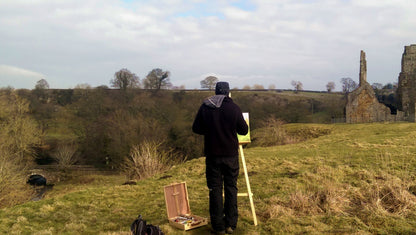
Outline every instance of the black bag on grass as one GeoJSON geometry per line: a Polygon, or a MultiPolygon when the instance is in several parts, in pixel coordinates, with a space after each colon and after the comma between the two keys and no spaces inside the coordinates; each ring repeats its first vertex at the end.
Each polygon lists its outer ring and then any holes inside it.
{"type": "Polygon", "coordinates": [[[131,230],[133,235],[164,235],[163,233],[158,226],[154,226],[150,224],[148,225],[147,225],[145,220],[143,220],[141,215],[139,215],[137,219],[131,224],[131,230]]]}
{"type": "Polygon", "coordinates": [[[146,226],[148,228],[146,229],[147,235],[164,235],[160,228],[158,226],[154,226],[150,224],[146,226]]]}
{"type": "Polygon", "coordinates": [[[146,235],[146,221],[142,219],[142,217],[140,214],[137,219],[131,224],[131,230],[133,235],[146,235]]]}

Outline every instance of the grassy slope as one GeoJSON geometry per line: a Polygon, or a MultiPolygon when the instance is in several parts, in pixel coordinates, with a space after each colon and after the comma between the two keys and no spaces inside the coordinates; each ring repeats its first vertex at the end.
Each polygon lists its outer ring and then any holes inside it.
{"type": "MultiPolygon", "coordinates": [[[[416,184],[414,175],[416,168],[416,123],[380,124],[334,125],[324,125],[332,129],[332,134],[298,144],[265,148],[246,148],[245,153],[259,223],[258,227],[253,226],[248,198],[239,198],[239,221],[238,234],[316,233],[409,233],[416,230],[416,197],[410,193],[416,184]]],[[[0,211],[0,233],[23,234],[128,234],[130,224],[139,213],[150,223],[159,225],[166,234],[184,234],[186,233],[172,228],[167,224],[163,190],[163,186],[176,182],[187,182],[191,209],[193,213],[208,218],[208,193],[205,184],[204,159],[200,158],[175,167],[164,174],[140,182],[134,186],[120,186],[124,178],[115,176],[101,179],[85,186],[77,186],[77,190],[67,191],[68,186],[59,185],[42,201],[27,203],[0,211]]],[[[209,234],[209,227],[204,227],[186,232],[188,234],[209,234]]],[[[245,180],[241,174],[239,182],[240,192],[245,191],[245,180]]],[[[293,124],[291,128],[304,125],[323,126],[315,124],[293,124]]]]}

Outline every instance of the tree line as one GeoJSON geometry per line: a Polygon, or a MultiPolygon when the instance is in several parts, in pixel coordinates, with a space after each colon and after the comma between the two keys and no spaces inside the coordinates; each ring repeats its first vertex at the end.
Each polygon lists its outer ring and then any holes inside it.
{"type": "MultiPolygon", "coordinates": [[[[36,147],[36,158],[39,162],[46,159],[61,147],[69,145],[76,147],[80,156],[80,162],[105,167],[110,166],[117,167],[129,153],[131,147],[144,141],[154,141],[162,144],[161,148],[172,150],[189,159],[202,156],[202,143],[201,137],[192,133],[191,126],[195,115],[204,98],[214,94],[211,91],[161,90],[155,93],[151,90],[131,88],[109,89],[101,87],[97,88],[15,90],[11,91],[2,90],[3,94],[14,94],[27,102],[29,110],[27,115],[36,122],[43,136],[43,143],[36,147]]],[[[334,94],[335,99],[331,97],[290,97],[278,92],[232,91],[233,99],[246,112],[250,112],[252,120],[251,127],[255,129],[262,127],[262,122],[271,117],[280,119],[286,122],[331,122],[331,118],[342,116],[343,112],[344,101],[342,96],[334,94]]]]}
{"type": "MultiPolygon", "coordinates": [[[[118,89],[110,89],[104,86],[93,88],[86,86],[78,86],[74,89],[49,89],[48,83],[43,79],[38,82],[33,90],[23,90],[1,89],[3,100],[15,96],[25,101],[28,105],[27,116],[33,119],[42,134],[41,144],[33,145],[36,152],[32,154],[39,164],[59,161],[52,156],[59,156],[58,152],[70,148],[78,157],[78,163],[92,164],[98,166],[116,168],[120,166],[130,151],[133,145],[139,144],[145,141],[161,143],[159,147],[168,151],[173,151],[183,158],[193,158],[202,156],[202,143],[201,137],[193,134],[190,128],[195,114],[203,99],[211,95],[218,78],[210,76],[201,81],[201,87],[209,89],[201,91],[167,90],[172,85],[169,80],[170,72],[159,69],[154,69],[148,73],[145,79],[141,80],[133,73],[126,69],[122,69],[114,74],[114,78],[110,80],[111,86],[118,89]]],[[[271,118],[278,119],[286,123],[305,122],[330,123],[333,119],[345,117],[346,96],[338,93],[317,96],[312,94],[301,93],[303,85],[298,80],[292,83],[297,87],[294,91],[297,95],[291,96],[277,90],[271,91],[246,91],[232,90],[233,98],[243,111],[251,113],[251,129],[263,128],[265,122],[271,118]]],[[[350,78],[343,78],[345,93],[356,87],[356,83],[350,78]]],[[[379,92],[381,99],[391,101],[391,95],[379,92]]]]}
{"type": "MultiPolygon", "coordinates": [[[[124,68],[114,73],[114,78],[110,80],[110,86],[113,88],[124,90],[131,88],[139,88],[150,89],[156,91],[163,89],[167,89],[178,88],[184,90],[185,86],[176,87],[171,83],[170,78],[171,74],[169,71],[165,71],[159,68],[152,69],[145,78],[141,80],[137,75],[126,68],[124,68]]],[[[352,78],[344,77],[340,79],[342,93],[347,93],[351,92],[357,88],[358,84],[352,78]]],[[[208,76],[199,82],[202,89],[214,90],[216,83],[220,80],[215,76],[208,76]]],[[[380,83],[373,83],[372,86],[375,91],[390,89],[397,89],[397,83],[394,84],[390,83],[384,85],[380,83]]],[[[49,89],[49,83],[44,79],[40,79],[35,86],[35,90],[49,89]]],[[[295,93],[303,90],[303,83],[300,81],[291,80],[291,84],[295,93]]],[[[251,86],[245,85],[241,90],[265,90],[264,86],[260,84],[255,84],[251,86]]],[[[329,81],[325,87],[327,92],[329,93],[334,91],[336,87],[335,82],[329,81]]],[[[92,88],[87,84],[79,84],[74,88],[92,88]]],[[[272,84],[268,86],[268,90],[275,90],[276,86],[272,84]]],[[[96,88],[108,88],[106,85],[102,85],[96,88]]]]}

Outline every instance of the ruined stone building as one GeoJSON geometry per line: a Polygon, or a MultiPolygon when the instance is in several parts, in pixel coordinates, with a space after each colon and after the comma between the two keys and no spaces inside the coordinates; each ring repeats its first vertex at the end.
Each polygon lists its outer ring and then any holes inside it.
{"type": "Polygon", "coordinates": [[[415,122],[416,120],[415,108],[416,104],[416,59],[416,43],[409,46],[405,46],[404,52],[402,56],[402,62],[401,71],[399,75],[398,87],[397,94],[399,102],[399,108],[404,112],[407,119],[409,121],[415,122]]]}
{"type": "Polygon", "coordinates": [[[374,91],[371,85],[367,81],[367,73],[365,52],[361,50],[360,59],[359,86],[358,88],[349,94],[346,107],[346,123],[363,123],[370,122],[393,121],[399,121],[404,120],[404,112],[398,111],[396,115],[391,114],[391,110],[386,106],[378,101],[374,91]]]}

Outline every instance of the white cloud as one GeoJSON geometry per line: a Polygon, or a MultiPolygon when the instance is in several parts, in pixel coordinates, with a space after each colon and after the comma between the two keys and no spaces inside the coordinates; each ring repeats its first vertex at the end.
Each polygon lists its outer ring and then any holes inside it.
{"type": "Polygon", "coordinates": [[[142,78],[152,69],[158,67],[171,71],[174,85],[184,85],[188,88],[198,88],[204,74],[222,74],[242,86],[262,83],[265,87],[274,82],[277,88],[290,88],[290,81],[295,79],[303,82],[305,89],[325,90],[327,81],[339,82],[340,77],[351,77],[357,80],[360,49],[367,52],[369,79],[385,83],[396,80],[400,69],[400,58],[404,46],[415,43],[416,33],[414,29],[416,2],[403,0],[378,1],[340,0],[296,1],[292,0],[276,1],[258,0],[250,2],[254,5],[246,10],[223,0],[203,1],[166,0],[162,1],[134,1],[130,3],[114,0],[21,1],[3,0],[0,4],[0,63],[44,72],[49,75],[50,83],[57,87],[67,88],[82,83],[88,83],[93,86],[107,84],[117,70],[127,68],[142,78]]]}
{"type": "Polygon", "coordinates": [[[5,87],[10,86],[16,88],[23,88],[30,89],[34,87],[37,81],[46,77],[43,74],[25,69],[12,66],[4,65],[0,64],[0,87],[5,87]]]}

